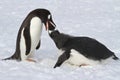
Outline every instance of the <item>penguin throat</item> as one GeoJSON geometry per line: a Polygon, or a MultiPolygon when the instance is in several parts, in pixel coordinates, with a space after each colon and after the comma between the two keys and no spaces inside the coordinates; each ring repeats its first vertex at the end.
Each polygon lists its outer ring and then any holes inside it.
{"type": "Polygon", "coordinates": [[[56,28],[52,30],[48,30],[48,33],[51,34],[53,32],[58,31],[56,28]]]}

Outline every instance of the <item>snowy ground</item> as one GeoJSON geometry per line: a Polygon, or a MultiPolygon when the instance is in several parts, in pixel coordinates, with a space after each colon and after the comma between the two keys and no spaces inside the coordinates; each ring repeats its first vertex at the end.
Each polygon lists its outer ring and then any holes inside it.
{"type": "MultiPolygon", "coordinates": [[[[11,56],[14,53],[16,40],[17,33],[22,22],[28,13],[32,10],[38,8],[45,8],[50,10],[53,16],[53,19],[56,24],[58,29],[62,32],[73,35],[80,36],[88,36],[96,39],[104,44],[110,49],[114,52],[115,52],[118,57],[120,57],[120,0],[57,0],[25,0],[0,0],[0,59],[11,56]]],[[[7,61],[0,61],[0,80],[66,80],[116,80],[120,80],[120,61],[113,61],[105,65],[98,65],[94,66],[82,67],[81,68],[73,66],[66,64],[63,65],[59,68],[53,69],[53,65],[54,65],[57,59],[57,49],[45,30],[44,28],[43,30],[42,39],[42,43],[41,47],[37,52],[36,50],[34,58],[39,62],[35,63],[25,62],[7,61]]]]}

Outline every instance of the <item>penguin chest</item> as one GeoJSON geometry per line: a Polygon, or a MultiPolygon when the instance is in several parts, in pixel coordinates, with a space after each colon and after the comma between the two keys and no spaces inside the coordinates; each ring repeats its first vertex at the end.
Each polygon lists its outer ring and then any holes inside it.
{"type": "Polygon", "coordinates": [[[42,24],[43,26],[41,19],[38,17],[34,17],[31,19],[30,26],[30,30],[31,44],[31,51],[33,51],[36,47],[38,44],[39,43],[42,31],[42,24]]]}
{"type": "Polygon", "coordinates": [[[71,49],[70,57],[66,62],[70,63],[70,64],[79,66],[86,65],[94,65],[99,63],[99,62],[88,58],[83,55],[77,51],[73,49],[71,49]]]}

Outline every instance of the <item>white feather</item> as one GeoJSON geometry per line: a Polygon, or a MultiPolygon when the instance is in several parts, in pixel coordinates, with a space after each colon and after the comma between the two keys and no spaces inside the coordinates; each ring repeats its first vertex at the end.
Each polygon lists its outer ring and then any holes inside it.
{"type": "MultiPolygon", "coordinates": [[[[100,62],[95,60],[89,59],[87,58],[77,51],[73,49],[71,49],[70,58],[64,62],[69,63],[70,63],[70,64],[78,66],[86,64],[87,65],[95,65],[100,63],[100,62]]],[[[61,54],[65,51],[61,50],[62,53],[59,54],[61,54]]],[[[59,52],[60,52],[60,51],[59,50],[59,52]]]]}
{"type": "Polygon", "coordinates": [[[42,28],[43,24],[40,18],[39,17],[35,17],[33,18],[32,18],[30,26],[30,30],[31,42],[31,51],[34,51],[35,50],[37,45],[38,45],[42,31],[42,28]]]}
{"type": "Polygon", "coordinates": [[[27,55],[25,54],[26,50],[25,37],[24,39],[23,33],[24,29],[22,30],[21,35],[20,44],[21,58],[22,60],[26,60],[29,56],[30,54],[31,56],[32,52],[34,52],[40,40],[40,38],[42,30],[42,26],[43,24],[40,18],[38,17],[33,17],[31,20],[30,25],[30,29],[31,43],[31,49],[29,54],[27,55]]]}
{"type": "Polygon", "coordinates": [[[51,15],[49,13],[48,18],[49,20],[51,16],[51,15]]]}
{"type": "Polygon", "coordinates": [[[90,65],[95,65],[101,62],[95,60],[89,59],[87,58],[77,51],[73,49],[71,49],[70,58],[69,57],[68,62],[70,62],[72,64],[79,66],[83,64],[90,65]]]}
{"type": "Polygon", "coordinates": [[[21,33],[20,46],[20,51],[21,59],[24,60],[28,57],[25,55],[26,50],[25,39],[23,35],[24,27],[21,33]]]}

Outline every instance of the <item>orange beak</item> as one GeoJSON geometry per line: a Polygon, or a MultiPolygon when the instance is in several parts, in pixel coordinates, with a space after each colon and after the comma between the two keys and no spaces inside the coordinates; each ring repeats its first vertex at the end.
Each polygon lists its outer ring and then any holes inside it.
{"type": "Polygon", "coordinates": [[[48,21],[47,21],[45,27],[47,31],[49,27],[48,21]]]}
{"type": "Polygon", "coordinates": [[[49,19],[48,22],[47,20],[45,26],[46,30],[48,30],[52,28],[55,28],[57,26],[53,23],[55,22],[50,21],[49,19]]]}

